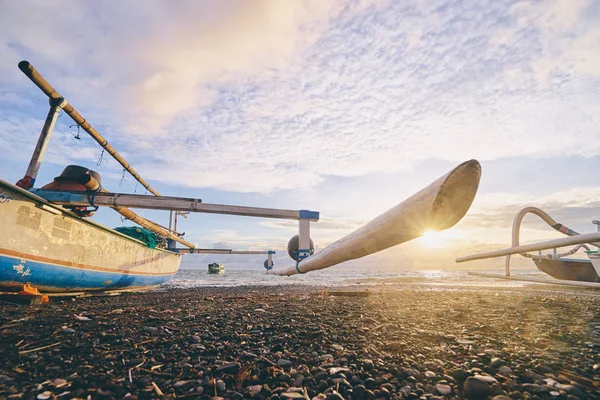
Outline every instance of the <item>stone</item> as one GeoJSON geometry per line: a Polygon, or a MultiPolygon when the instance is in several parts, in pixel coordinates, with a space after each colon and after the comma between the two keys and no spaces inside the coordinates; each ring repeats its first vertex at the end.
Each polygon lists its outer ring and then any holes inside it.
{"type": "Polygon", "coordinates": [[[450,395],[452,391],[452,390],[451,386],[444,384],[436,384],[435,387],[439,394],[446,396],[450,395]]]}
{"type": "Polygon", "coordinates": [[[247,360],[253,360],[257,358],[259,357],[255,354],[250,352],[244,352],[240,355],[240,359],[247,360]]]}
{"type": "Polygon", "coordinates": [[[498,368],[498,372],[503,375],[508,375],[512,374],[513,371],[512,370],[510,367],[503,365],[498,368]]]}
{"type": "Polygon", "coordinates": [[[504,363],[505,362],[501,359],[497,357],[495,357],[491,359],[490,366],[494,368],[498,368],[502,366],[504,363]]]}
{"type": "Polygon", "coordinates": [[[234,362],[230,363],[224,364],[217,368],[216,371],[217,373],[228,374],[233,374],[237,373],[240,369],[241,367],[240,363],[236,362],[234,362]]]}
{"type": "Polygon", "coordinates": [[[467,378],[468,374],[464,370],[460,369],[456,369],[451,372],[451,375],[455,381],[459,383],[464,382],[467,378]]]}
{"type": "Polygon", "coordinates": [[[280,394],[280,398],[285,399],[304,399],[304,398],[303,394],[296,392],[285,392],[280,394]]]}
{"type": "Polygon", "coordinates": [[[497,383],[497,380],[491,376],[487,375],[476,375],[473,377],[483,382],[487,383],[491,385],[492,384],[497,383]]]}
{"type": "Polygon", "coordinates": [[[469,377],[465,380],[463,388],[466,399],[486,399],[491,393],[491,386],[486,382],[475,377],[469,377]]]}
{"type": "Polygon", "coordinates": [[[359,399],[363,399],[367,396],[366,395],[367,390],[365,386],[361,384],[357,384],[359,385],[354,386],[353,391],[353,398],[359,400],[359,399]]]}
{"type": "Polygon", "coordinates": [[[332,392],[327,396],[327,400],[346,400],[340,394],[336,392],[332,392]]]}
{"type": "Polygon", "coordinates": [[[283,359],[278,359],[277,361],[277,365],[282,368],[290,368],[292,365],[293,367],[293,362],[289,360],[283,359]]]}

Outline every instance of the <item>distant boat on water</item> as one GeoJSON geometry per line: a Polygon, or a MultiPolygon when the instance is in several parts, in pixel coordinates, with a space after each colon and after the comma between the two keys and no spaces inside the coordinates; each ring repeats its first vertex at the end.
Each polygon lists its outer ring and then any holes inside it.
{"type": "Polygon", "coordinates": [[[211,263],[209,264],[208,265],[208,273],[211,274],[224,274],[225,270],[225,268],[223,265],[216,263],[211,263]]]}

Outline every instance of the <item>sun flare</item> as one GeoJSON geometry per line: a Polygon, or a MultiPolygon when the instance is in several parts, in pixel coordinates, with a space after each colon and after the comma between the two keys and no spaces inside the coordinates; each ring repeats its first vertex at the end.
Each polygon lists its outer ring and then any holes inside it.
{"type": "Polygon", "coordinates": [[[423,234],[418,240],[422,246],[427,247],[444,247],[445,243],[445,235],[441,232],[436,231],[428,229],[423,234]]]}

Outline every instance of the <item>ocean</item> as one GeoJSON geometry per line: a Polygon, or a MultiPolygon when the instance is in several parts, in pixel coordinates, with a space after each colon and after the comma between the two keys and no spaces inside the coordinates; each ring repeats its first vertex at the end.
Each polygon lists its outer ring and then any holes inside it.
{"type": "MultiPolygon", "coordinates": [[[[343,269],[330,269],[310,272],[305,274],[283,277],[265,273],[265,270],[227,269],[223,275],[208,274],[207,269],[193,268],[180,269],[176,276],[163,286],[173,288],[188,288],[205,286],[218,287],[226,287],[264,285],[298,285],[336,287],[351,286],[359,284],[378,284],[383,285],[416,284],[448,286],[500,287],[516,288],[539,284],[529,282],[522,282],[472,276],[468,275],[468,271],[445,270],[393,271],[378,272],[343,269]]],[[[513,270],[512,276],[520,275],[530,277],[551,278],[535,269],[513,270]]],[[[503,274],[505,270],[485,270],[489,273],[503,274]]]]}

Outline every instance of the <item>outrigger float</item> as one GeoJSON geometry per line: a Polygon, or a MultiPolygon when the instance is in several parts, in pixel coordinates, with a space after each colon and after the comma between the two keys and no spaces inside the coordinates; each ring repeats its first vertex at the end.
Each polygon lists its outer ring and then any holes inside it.
{"type": "Polygon", "coordinates": [[[306,210],[288,210],[203,203],[202,199],[161,196],[75,109],[26,61],[21,61],[18,68],[49,98],[50,108],[25,176],[16,185],[0,180],[0,290],[12,293],[21,291],[25,285],[36,288],[42,293],[54,294],[144,290],[155,287],[169,280],[177,273],[183,254],[267,254],[263,267],[277,275],[291,275],[325,268],[374,253],[421,236],[427,230],[443,230],[454,226],[467,212],[477,191],[481,172],[480,164],[475,160],[464,162],[413,196],[384,213],[361,228],[314,254],[314,245],[310,237],[310,223],[319,220],[319,212],[306,210]],[[293,257],[293,266],[273,271],[273,251],[240,251],[229,249],[202,249],[183,239],[176,226],[177,214],[193,212],[295,220],[299,221],[299,233],[288,242],[288,253],[293,257]],[[54,125],[61,110],[68,115],[152,195],[113,193],[102,187],[100,174],[83,167],[69,166],[53,182],[39,188],[33,188],[54,125]],[[121,231],[109,228],[88,219],[98,207],[109,207],[141,227],[121,231]],[[129,208],[168,210],[171,214],[168,228],[138,215],[129,208]]]}
{"type": "Polygon", "coordinates": [[[597,226],[597,233],[581,234],[556,221],[544,211],[535,207],[526,207],[517,213],[514,219],[512,231],[512,247],[505,249],[461,257],[456,259],[457,263],[505,256],[505,275],[476,272],[469,272],[469,275],[475,276],[553,284],[596,288],[600,288],[600,254],[596,248],[600,248],[600,221],[595,220],[591,222],[597,226]],[[521,223],[524,217],[530,213],[536,215],[555,230],[569,237],[523,245],[519,244],[521,223]],[[550,276],[555,279],[548,279],[511,275],[510,266],[511,256],[517,254],[533,260],[538,270],[550,276]],[[587,259],[568,258],[581,250],[585,252],[587,259]],[[570,250],[559,253],[557,248],[575,246],[570,250]],[[542,251],[552,249],[552,253],[542,254],[542,251]],[[529,253],[537,250],[538,254],[529,253]],[[592,250],[595,246],[596,250],[592,250]]]}

